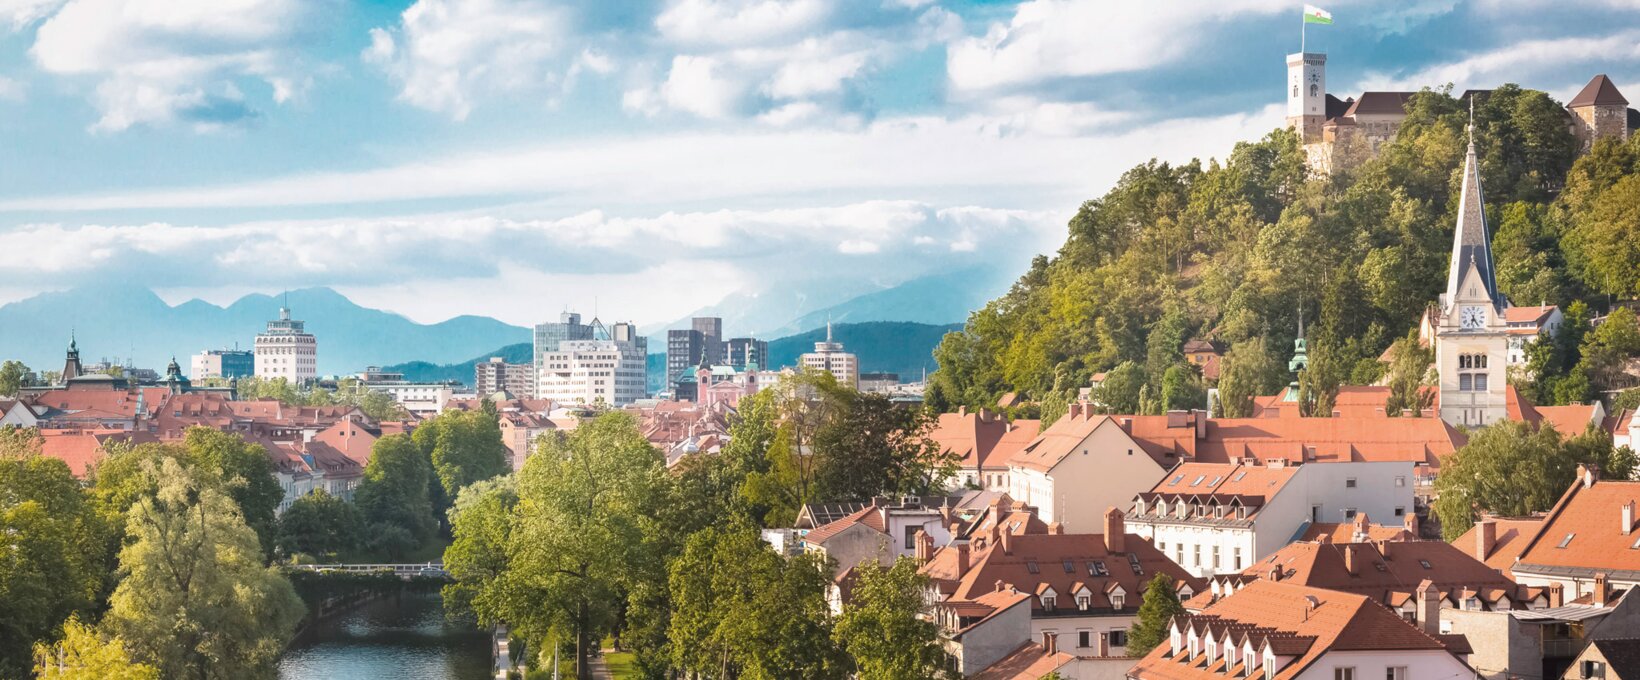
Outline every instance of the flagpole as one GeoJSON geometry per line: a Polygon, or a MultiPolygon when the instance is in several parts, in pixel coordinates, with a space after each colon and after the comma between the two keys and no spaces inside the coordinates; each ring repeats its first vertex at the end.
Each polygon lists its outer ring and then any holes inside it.
{"type": "Polygon", "coordinates": [[[1306,44],[1305,37],[1306,39],[1307,20],[1304,14],[1301,14],[1301,46],[1300,55],[1304,54],[1306,50],[1306,44]]]}

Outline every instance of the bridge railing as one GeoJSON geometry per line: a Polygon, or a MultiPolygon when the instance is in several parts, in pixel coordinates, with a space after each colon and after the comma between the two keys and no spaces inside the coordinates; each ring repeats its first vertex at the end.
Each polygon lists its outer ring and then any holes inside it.
{"type": "Polygon", "coordinates": [[[432,575],[448,577],[448,573],[444,570],[442,562],[428,562],[426,563],[389,563],[367,564],[319,564],[291,565],[289,569],[319,572],[335,571],[355,573],[376,573],[389,572],[401,576],[432,575]]]}

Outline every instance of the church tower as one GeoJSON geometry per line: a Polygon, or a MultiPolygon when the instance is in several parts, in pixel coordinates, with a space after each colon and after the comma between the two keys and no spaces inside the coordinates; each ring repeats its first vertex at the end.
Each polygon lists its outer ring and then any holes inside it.
{"type": "Polygon", "coordinates": [[[1288,91],[1286,121],[1288,127],[1300,133],[1300,144],[1312,144],[1322,141],[1322,129],[1326,119],[1325,53],[1301,52],[1287,55],[1288,77],[1288,91]]]}
{"type": "Polygon", "coordinates": [[[1484,426],[1506,418],[1506,372],[1508,339],[1504,310],[1510,305],[1496,287],[1495,266],[1490,249],[1471,121],[1456,225],[1446,288],[1440,299],[1440,316],[1436,331],[1437,364],[1439,375],[1439,407],[1441,418],[1453,425],[1484,426]]]}

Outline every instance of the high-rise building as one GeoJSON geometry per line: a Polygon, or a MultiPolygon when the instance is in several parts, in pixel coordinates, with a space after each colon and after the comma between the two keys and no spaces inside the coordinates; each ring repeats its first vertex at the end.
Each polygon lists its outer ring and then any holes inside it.
{"type": "Polygon", "coordinates": [[[753,338],[743,337],[724,341],[723,362],[729,365],[744,368],[755,366],[765,368],[769,367],[768,354],[768,341],[753,338]]]}
{"type": "Polygon", "coordinates": [[[667,385],[674,384],[679,378],[703,363],[712,364],[723,363],[722,320],[716,317],[697,317],[692,320],[690,329],[668,330],[667,363],[667,385]]]}
{"type": "Polygon", "coordinates": [[[801,355],[800,364],[802,368],[830,372],[836,379],[838,384],[853,389],[859,389],[859,365],[857,356],[844,351],[843,343],[833,341],[832,326],[828,322],[826,341],[815,343],[815,351],[801,355]]]}
{"type": "Polygon", "coordinates": [[[291,319],[290,308],[281,306],[279,319],[267,322],[267,331],[256,337],[254,345],[255,376],[266,379],[283,378],[294,383],[300,383],[317,379],[316,348],[316,338],[304,330],[304,322],[291,319]]]}
{"type": "Polygon", "coordinates": [[[202,351],[191,358],[191,367],[192,379],[215,378],[233,379],[255,375],[255,355],[251,350],[222,349],[202,351]]]}
{"type": "Polygon", "coordinates": [[[532,364],[515,364],[507,363],[500,357],[493,357],[486,361],[475,364],[475,392],[481,396],[491,395],[501,391],[520,398],[534,395],[535,391],[534,386],[535,378],[532,364]]]}
{"type": "Polygon", "coordinates": [[[647,339],[637,334],[636,327],[629,323],[617,323],[605,333],[597,333],[604,328],[595,318],[590,326],[595,330],[593,339],[560,341],[556,350],[540,353],[536,366],[536,397],[564,404],[624,406],[647,396],[647,339]]]}
{"type": "MultiPolygon", "coordinates": [[[[593,340],[594,334],[592,325],[582,323],[580,314],[566,311],[560,314],[560,321],[537,324],[534,329],[532,364],[530,371],[532,376],[538,376],[540,369],[543,365],[543,356],[549,352],[556,352],[564,341],[593,340]]],[[[533,392],[533,396],[540,397],[539,392],[533,392]]]]}

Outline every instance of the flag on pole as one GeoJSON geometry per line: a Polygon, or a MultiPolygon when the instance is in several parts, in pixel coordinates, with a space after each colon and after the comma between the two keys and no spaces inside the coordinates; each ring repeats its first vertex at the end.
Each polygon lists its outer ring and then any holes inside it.
{"type": "Polygon", "coordinates": [[[1304,7],[1303,22],[1307,24],[1318,24],[1329,25],[1333,24],[1332,15],[1328,12],[1315,6],[1306,4],[1304,7]]]}

